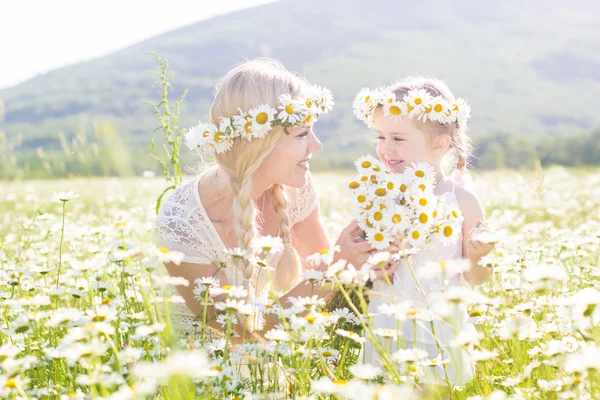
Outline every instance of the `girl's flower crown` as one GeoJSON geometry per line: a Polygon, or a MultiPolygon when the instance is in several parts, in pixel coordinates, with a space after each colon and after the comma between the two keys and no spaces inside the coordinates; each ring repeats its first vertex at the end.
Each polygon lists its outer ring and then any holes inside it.
{"type": "Polygon", "coordinates": [[[453,104],[441,96],[432,96],[424,89],[413,89],[408,92],[401,101],[397,99],[394,93],[390,90],[382,87],[375,90],[364,88],[358,93],[353,103],[354,113],[356,117],[365,123],[371,128],[375,128],[374,123],[374,112],[378,106],[382,106],[384,115],[394,120],[398,120],[403,117],[416,118],[425,121],[429,120],[445,124],[458,122],[462,126],[466,126],[466,121],[470,116],[471,108],[464,99],[460,98],[453,104]]]}
{"type": "Polygon", "coordinates": [[[274,126],[279,125],[284,127],[284,133],[289,134],[287,127],[311,123],[316,121],[321,114],[327,113],[332,109],[334,104],[333,97],[330,90],[317,86],[310,86],[305,97],[294,99],[287,93],[279,97],[280,105],[276,108],[263,104],[246,112],[238,108],[239,114],[232,117],[223,117],[218,125],[200,122],[185,134],[185,141],[190,150],[200,149],[204,151],[222,153],[231,149],[235,138],[243,138],[250,141],[254,138],[264,138],[274,126]]]}

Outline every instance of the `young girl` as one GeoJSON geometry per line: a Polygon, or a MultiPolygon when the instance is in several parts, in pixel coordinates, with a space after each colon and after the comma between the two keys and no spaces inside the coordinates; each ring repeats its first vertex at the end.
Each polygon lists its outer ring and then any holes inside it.
{"type": "MultiPolygon", "coordinates": [[[[480,285],[490,277],[492,271],[479,265],[477,261],[492,250],[493,245],[472,239],[472,234],[476,227],[484,218],[484,210],[477,196],[465,185],[470,144],[466,131],[466,121],[469,115],[469,106],[461,99],[456,99],[444,83],[436,79],[410,78],[382,90],[375,91],[363,90],[355,100],[355,114],[376,131],[378,156],[391,172],[400,173],[413,163],[429,163],[435,170],[435,194],[444,201],[459,208],[464,219],[455,246],[449,246],[431,241],[408,259],[417,278],[428,263],[463,258],[470,261],[471,267],[468,271],[416,280],[407,262],[403,260],[394,273],[391,288],[383,281],[375,282],[369,306],[375,328],[398,330],[399,337],[395,343],[382,339],[381,343],[395,361],[415,356],[401,349],[414,349],[426,357],[412,373],[421,374],[420,382],[438,385],[464,385],[474,378],[473,364],[466,350],[450,345],[458,333],[473,333],[474,327],[469,323],[465,306],[455,307],[450,324],[439,318],[427,317],[431,298],[442,289],[469,284],[480,285]],[[450,169],[454,169],[453,177],[444,174],[450,169]],[[442,360],[448,360],[445,369],[442,360]]],[[[365,346],[365,361],[378,362],[379,356],[371,342],[365,346]]]]}

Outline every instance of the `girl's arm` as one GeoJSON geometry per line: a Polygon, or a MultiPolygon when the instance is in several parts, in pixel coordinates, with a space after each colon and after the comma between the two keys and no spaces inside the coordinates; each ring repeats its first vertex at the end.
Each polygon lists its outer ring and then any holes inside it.
{"type": "Polygon", "coordinates": [[[485,213],[482,205],[476,194],[464,188],[456,187],[455,192],[464,218],[462,227],[463,235],[463,256],[471,261],[471,269],[463,274],[466,281],[472,285],[480,285],[487,281],[493,272],[490,268],[479,265],[480,259],[491,252],[494,246],[491,244],[471,239],[473,231],[478,223],[485,220],[485,213]]]}

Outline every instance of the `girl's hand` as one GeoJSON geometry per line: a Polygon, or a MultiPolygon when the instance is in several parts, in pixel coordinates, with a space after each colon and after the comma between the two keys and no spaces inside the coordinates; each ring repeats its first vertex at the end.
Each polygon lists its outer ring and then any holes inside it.
{"type": "Polygon", "coordinates": [[[489,227],[479,219],[476,222],[476,227],[469,232],[470,238],[467,243],[466,255],[468,259],[474,260],[478,260],[492,251],[494,247],[494,243],[489,243],[482,240],[477,240],[478,235],[489,232],[489,227]]]}

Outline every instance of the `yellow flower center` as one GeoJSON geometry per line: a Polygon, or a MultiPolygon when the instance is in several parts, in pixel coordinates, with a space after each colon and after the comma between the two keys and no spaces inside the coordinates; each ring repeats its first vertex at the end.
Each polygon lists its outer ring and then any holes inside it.
{"type": "Polygon", "coordinates": [[[262,112],[258,114],[257,113],[256,120],[260,125],[265,124],[268,122],[268,115],[266,112],[262,112]]]}
{"type": "Polygon", "coordinates": [[[312,118],[312,114],[309,114],[305,120],[304,119],[303,124],[307,124],[311,122],[312,118]]]}
{"type": "Polygon", "coordinates": [[[420,232],[418,231],[413,231],[411,235],[413,239],[418,240],[420,236],[420,232]]]}
{"type": "Polygon", "coordinates": [[[347,383],[347,381],[342,379],[336,379],[331,382],[335,384],[336,385],[346,385],[347,383]]]}
{"type": "Polygon", "coordinates": [[[17,387],[16,382],[15,380],[11,379],[10,379],[6,381],[5,386],[7,388],[13,389],[17,387]]]}
{"type": "Polygon", "coordinates": [[[215,143],[216,142],[218,143],[221,142],[222,138],[224,135],[224,133],[222,132],[216,132],[214,136],[215,143]]]}
{"type": "Polygon", "coordinates": [[[203,133],[203,137],[206,138],[210,135],[210,132],[208,131],[204,131],[203,133]]]}
{"type": "Polygon", "coordinates": [[[159,251],[162,253],[167,254],[169,253],[169,250],[165,248],[161,247],[160,249],[159,247],[159,251]]]}
{"type": "Polygon", "coordinates": [[[459,218],[457,217],[459,216],[457,211],[456,210],[452,210],[452,214],[455,218],[459,218]]]}
{"type": "Polygon", "coordinates": [[[400,191],[403,192],[404,192],[409,188],[404,184],[403,183],[400,187],[400,191]]]}
{"type": "Polygon", "coordinates": [[[395,115],[400,115],[401,113],[401,109],[399,107],[395,106],[391,106],[389,109],[390,114],[395,115]]]}
{"type": "Polygon", "coordinates": [[[245,125],[244,130],[245,128],[246,133],[252,133],[252,128],[251,130],[252,122],[247,122],[245,125]]]}
{"type": "Polygon", "coordinates": [[[360,187],[360,184],[357,182],[354,181],[350,183],[349,186],[350,189],[356,189],[360,187]]]}
{"type": "Polygon", "coordinates": [[[422,198],[419,200],[419,204],[424,207],[424,206],[428,205],[426,204],[428,203],[426,198],[422,198]]]}
{"type": "Polygon", "coordinates": [[[381,221],[383,217],[383,214],[382,213],[378,211],[379,212],[375,212],[373,218],[377,221],[381,221]]]}
{"type": "Polygon", "coordinates": [[[379,233],[376,233],[374,236],[374,240],[378,242],[379,242],[383,241],[384,237],[383,234],[379,233]]]}
{"type": "Polygon", "coordinates": [[[365,102],[369,102],[370,100],[370,95],[367,95],[365,98],[365,102]]]}
{"type": "Polygon", "coordinates": [[[470,317],[480,317],[482,316],[482,312],[478,310],[472,310],[469,314],[470,317]]]}
{"type": "Polygon", "coordinates": [[[368,181],[369,177],[367,175],[363,175],[362,177],[361,175],[361,181],[365,182],[368,181]]]}
{"type": "Polygon", "coordinates": [[[375,194],[378,196],[385,196],[387,194],[387,190],[384,188],[379,188],[375,190],[375,194]]]}
{"type": "Polygon", "coordinates": [[[421,178],[425,176],[425,175],[424,171],[420,170],[415,171],[415,173],[416,176],[421,178]]]}
{"type": "Polygon", "coordinates": [[[402,222],[402,216],[399,214],[394,214],[392,217],[392,221],[394,224],[398,224],[402,222]]]}
{"type": "Polygon", "coordinates": [[[291,105],[287,105],[285,106],[285,110],[289,115],[293,114],[294,110],[292,106],[291,105]]]}
{"type": "Polygon", "coordinates": [[[314,316],[306,316],[305,318],[307,322],[311,324],[316,321],[316,317],[314,316]]]}
{"type": "Polygon", "coordinates": [[[417,367],[414,365],[410,365],[408,368],[408,370],[412,372],[416,372],[417,371],[417,367]]]}
{"type": "Polygon", "coordinates": [[[419,221],[424,224],[427,223],[428,219],[428,215],[425,213],[421,213],[419,217],[419,221]]]}
{"type": "Polygon", "coordinates": [[[328,351],[324,351],[322,354],[323,356],[328,357],[332,356],[333,355],[332,353],[328,351]]]}
{"type": "Polygon", "coordinates": [[[453,107],[454,111],[458,112],[459,110],[459,106],[456,104],[454,104],[453,107]]]}
{"type": "Polygon", "coordinates": [[[320,251],[321,256],[322,255],[327,254],[329,253],[329,249],[324,249],[320,251]]]}
{"type": "Polygon", "coordinates": [[[448,237],[452,236],[453,230],[451,226],[446,226],[443,231],[444,235],[444,236],[448,237]]]}
{"type": "Polygon", "coordinates": [[[431,105],[427,105],[426,107],[425,105],[424,112],[427,114],[431,112],[432,111],[432,107],[431,105]]]}
{"type": "Polygon", "coordinates": [[[412,104],[408,103],[407,102],[407,107],[409,111],[411,111],[415,108],[414,107],[412,104]]]}
{"type": "Polygon", "coordinates": [[[440,112],[443,110],[443,106],[439,103],[434,106],[434,110],[439,113],[440,112]]]}
{"type": "Polygon", "coordinates": [[[372,165],[370,161],[364,161],[361,163],[361,167],[366,168],[372,167],[370,166],[372,165]]]}
{"type": "Polygon", "coordinates": [[[379,166],[374,166],[373,169],[373,171],[378,172],[381,170],[379,166]]]}
{"type": "Polygon", "coordinates": [[[230,290],[231,288],[231,286],[229,285],[225,285],[221,287],[223,288],[222,289],[226,290],[230,290]]]}
{"type": "Polygon", "coordinates": [[[418,105],[422,104],[422,99],[418,97],[419,98],[415,98],[414,103],[418,105]]]}
{"type": "Polygon", "coordinates": [[[389,182],[387,183],[387,187],[389,190],[393,190],[394,188],[394,184],[393,182],[389,182]]]}
{"type": "Polygon", "coordinates": [[[366,196],[362,195],[359,195],[357,198],[358,202],[360,203],[364,203],[366,200],[366,196]]]}

